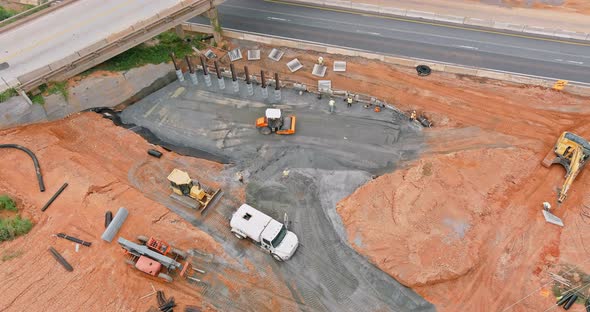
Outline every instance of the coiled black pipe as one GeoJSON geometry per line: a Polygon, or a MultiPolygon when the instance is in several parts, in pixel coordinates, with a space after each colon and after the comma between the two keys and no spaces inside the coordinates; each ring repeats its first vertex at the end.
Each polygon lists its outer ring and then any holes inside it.
{"type": "Polygon", "coordinates": [[[14,144],[0,144],[0,148],[13,148],[18,149],[27,153],[32,159],[34,164],[38,182],[41,193],[45,191],[45,187],[38,160],[33,152],[27,148],[20,145],[14,144]]]}

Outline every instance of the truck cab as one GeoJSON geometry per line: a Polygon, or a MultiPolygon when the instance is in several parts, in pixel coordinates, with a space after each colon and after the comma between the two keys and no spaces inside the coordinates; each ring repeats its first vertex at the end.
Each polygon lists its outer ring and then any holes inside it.
{"type": "Polygon", "coordinates": [[[273,219],[267,215],[246,204],[242,204],[233,215],[230,224],[232,233],[239,239],[248,238],[261,248],[271,254],[275,260],[280,261],[288,260],[293,255],[299,244],[297,236],[292,232],[288,231],[285,225],[273,219]]]}

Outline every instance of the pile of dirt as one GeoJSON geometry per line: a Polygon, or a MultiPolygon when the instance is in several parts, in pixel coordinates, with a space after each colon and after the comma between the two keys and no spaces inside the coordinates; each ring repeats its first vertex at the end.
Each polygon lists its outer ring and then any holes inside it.
{"type": "MultiPolygon", "coordinates": [[[[174,297],[181,308],[185,305],[197,305],[206,311],[215,310],[218,302],[208,297],[219,288],[225,289],[224,296],[217,294],[216,300],[227,300],[238,295],[244,286],[268,290],[280,287],[271,279],[249,274],[247,269],[239,270],[242,264],[231,266],[236,262],[225,255],[223,248],[208,235],[189,224],[160,204],[151,200],[132,186],[128,176],[131,168],[146,163],[155,163],[164,168],[199,168],[200,175],[211,180],[223,169],[223,165],[164,151],[163,158],[157,159],[147,155],[146,150],[153,147],[134,132],[116,126],[96,113],[83,113],[55,122],[31,125],[1,131],[3,142],[20,144],[34,151],[39,159],[47,188],[46,192],[40,194],[31,160],[20,150],[0,149],[0,192],[16,198],[20,210],[34,221],[35,225],[29,234],[0,244],[0,279],[4,281],[0,287],[0,309],[4,311],[41,310],[56,311],[144,311],[156,303],[155,297],[138,299],[152,291],[150,284],[174,297]],[[204,258],[225,264],[219,269],[220,275],[213,272],[200,276],[204,283],[195,284],[178,277],[174,283],[166,283],[133,269],[124,263],[125,255],[117,242],[108,243],[99,239],[104,230],[104,216],[107,209],[115,213],[121,207],[127,207],[129,215],[118,235],[134,241],[137,235],[157,236],[184,250],[196,250],[194,254],[208,256],[199,258],[199,266],[207,265],[204,258]],[[49,245],[58,250],[74,268],[73,272],[66,272],[47,251],[49,245]],[[59,231],[93,243],[91,247],[81,246],[77,252],[73,243],[53,236],[59,231]],[[65,181],[70,184],[45,213],[39,209],[65,181]]],[[[243,197],[243,190],[223,185],[227,193],[243,197]]],[[[269,301],[260,309],[271,311],[276,303],[269,301]]],[[[147,181],[155,177],[139,177],[147,181]]]]}

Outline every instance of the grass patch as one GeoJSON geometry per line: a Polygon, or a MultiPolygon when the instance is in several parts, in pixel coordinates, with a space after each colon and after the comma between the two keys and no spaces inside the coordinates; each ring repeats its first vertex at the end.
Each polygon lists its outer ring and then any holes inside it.
{"type": "Polygon", "coordinates": [[[13,88],[11,88],[0,93],[0,103],[4,102],[11,98],[12,97],[17,95],[19,93],[13,88]]]}
{"type": "Polygon", "coordinates": [[[9,196],[5,195],[0,195],[0,210],[17,211],[16,204],[9,196]]]}
{"type": "Polygon", "coordinates": [[[19,236],[27,233],[31,230],[33,225],[31,221],[27,219],[24,219],[19,215],[13,217],[4,219],[0,219],[0,242],[4,241],[11,240],[19,236]]]}
{"type": "Polygon", "coordinates": [[[51,82],[43,88],[39,87],[42,93],[46,92],[49,94],[61,94],[67,101],[69,93],[68,95],[67,81],[64,81],[60,82],[51,82]]]}
{"type": "Polygon", "coordinates": [[[4,8],[5,7],[0,6],[0,21],[4,20],[12,16],[17,14],[18,12],[4,8]]]}
{"type": "Polygon", "coordinates": [[[34,104],[43,105],[45,104],[45,101],[42,95],[43,94],[31,95],[29,92],[28,95],[30,99],[34,104]]]}
{"type": "Polygon", "coordinates": [[[186,55],[192,53],[191,45],[176,35],[174,32],[169,31],[161,34],[155,37],[156,44],[143,43],[122,53],[87,71],[81,74],[85,76],[96,70],[119,71],[125,71],[130,69],[148,64],[158,64],[166,62],[170,60],[169,53],[173,51],[178,58],[182,58],[186,55]]]}
{"type": "Polygon", "coordinates": [[[2,256],[0,257],[0,261],[4,262],[15,258],[18,257],[23,254],[23,251],[21,250],[17,250],[19,251],[8,251],[4,252],[2,256]]]}

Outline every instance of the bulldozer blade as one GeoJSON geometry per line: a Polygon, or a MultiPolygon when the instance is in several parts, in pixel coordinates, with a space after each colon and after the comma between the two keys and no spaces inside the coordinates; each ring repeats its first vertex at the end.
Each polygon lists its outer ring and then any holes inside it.
{"type": "Polygon", "coordinates": [[[200,205],[201,204],[197,201],[191,198],[184,196],[179,195],[175,193],[172,193],[169,197],[177,201],[190,208],[194,209],[198,209],[200,205]]]}
{"type": "Polygon", "coordinates": [[[548,211],[544,210],[542,210],[546,222],[557,225],[563,227],[564,225],[564,224],[560,218],[554,215],[548,211]]]}
{"type": "Polygon", "coordinates": [[[223,192],[220,190],[222,189],[218,189],[213,195],[210,201],[201,209],[200,213],[203,214],[205,210],[209,208],[210,207],[215,206],[219,200],[223,195],[223,192]]]}

